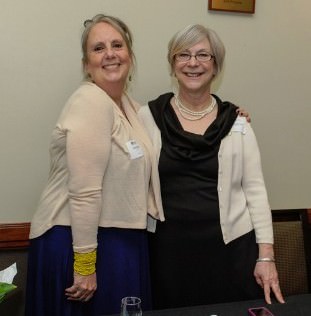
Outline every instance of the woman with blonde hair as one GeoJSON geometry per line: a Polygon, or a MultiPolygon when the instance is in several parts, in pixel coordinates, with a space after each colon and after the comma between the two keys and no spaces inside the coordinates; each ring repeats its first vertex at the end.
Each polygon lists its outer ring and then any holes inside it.
{"type": "Polygon", "coordinates": [[[118,18],[100,14],[86,21],[82,40],[83,66],[86,78],[68,100],[53,130],[50,149],[51,161],[49,178],[38,207],[31,224],[26,309],[26,316],[89,316],[119,313],[121,299],[126,296],[137,296],[141,298],[143,309],[150,309],[151,305],[147,235],[147,215],[163,220],[156,159],[152,145],[137,117],[139,105],[126,94],[126,87],[134,65],[134,55],[132,49],[132,36],[127,26],[118,18]]]}

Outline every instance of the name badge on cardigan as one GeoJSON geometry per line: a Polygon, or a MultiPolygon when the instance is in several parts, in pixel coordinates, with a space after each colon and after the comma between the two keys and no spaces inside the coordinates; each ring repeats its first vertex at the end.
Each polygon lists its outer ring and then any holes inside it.
{"type": "Polygon", "coordinates": [[[126,145],[128,149],[130,156],[131,159],[135,159],[139,158],[143,156],[143,151],[139,144],[134,140],[129,140],[131,141],[126,142],[126,145]]]}
{"type": "Polygon", "coordinates": [[[246,121],[244,117],[237,117],[237,118],[233,125],[231,129],[231,132],[240,132],[244,134],[245,134],[246,130],[245,129],[245,125],[246,121]]]}

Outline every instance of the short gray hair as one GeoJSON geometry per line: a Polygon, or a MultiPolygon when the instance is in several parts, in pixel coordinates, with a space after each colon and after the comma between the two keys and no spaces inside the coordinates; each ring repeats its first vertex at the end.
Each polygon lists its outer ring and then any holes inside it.
{"type": "Polygon", "coordinates": [[[216,32],[202,25],[198,24],[192,24],[177,32],[172,38],[169,42],[168,47],[168,51],[167,58],[170,65],[170,72],[172,76],[174,72],[175,58],[176,54],[188,49],[201,41],[206,38],[209,42],[211,47],[211,53],[213,54],[216,68],[216,75],[218,75],[222,69],[225,56],[225,48],[223,43],[216,33],[216,32]]]}

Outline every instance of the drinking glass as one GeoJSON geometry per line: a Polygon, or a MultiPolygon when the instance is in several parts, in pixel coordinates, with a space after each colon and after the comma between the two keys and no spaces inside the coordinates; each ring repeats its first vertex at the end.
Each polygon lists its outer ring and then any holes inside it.
{"type": "Polygon", "coordinates": [[[141,303],[141,299],[137,297],[123,297],[121,301],[121,316],[142,316],[141,303]]]}

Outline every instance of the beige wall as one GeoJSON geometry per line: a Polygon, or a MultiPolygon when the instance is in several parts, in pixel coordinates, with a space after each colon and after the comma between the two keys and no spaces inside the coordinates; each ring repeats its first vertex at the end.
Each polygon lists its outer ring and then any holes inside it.
{"type": "Polygon", "coordinates": [[[0,180],[0,222],[21,222],[30,220],[47,177],[48,165],[48,147],[51,130],[66,99],[80,82],[80,38],[83,20],[100,12],[115,15],[125,20],[133,31],[138,68],[131,92],[136,99],[143,103],[161,93],[171,89],[166,62],[166,45],[172,34],[183,26],[192,23],[202,23],[216,30],[223,40],[227,49],[227,57],[224,72],[219,80],[215,83],[214,90],[221,97],[241,105],[249,110],[261,149],[264,172],[272,208],[299,208],[311,206],[310,182],[311,172],[310,120],[311,116],[310,95],[311,71],[310,67],[311,45],[311,4],[310,0],[257,0],[255,15],[212,12],[207,10],[207,0],[65,0],[31,0],[23,1],[1,0],[0,21],[1,28],[0,37],[0,139],[1,147],[0,180]]]}

